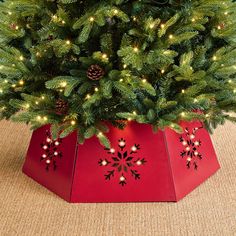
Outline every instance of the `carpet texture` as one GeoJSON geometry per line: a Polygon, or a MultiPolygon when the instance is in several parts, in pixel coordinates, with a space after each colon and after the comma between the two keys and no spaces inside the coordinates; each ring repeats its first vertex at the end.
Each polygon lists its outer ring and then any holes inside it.
{"type": "Polygon", "coordinates": [[[2,121],[0,124],[0,235],[6,236],[11,235],[29,236],[38,235],[97,236],[121,236],[125,235],[132,236],[149,236],[181,235],[186,236],[190,235],[207,236],[215,235],[227,236],[236,235],[236,125],[228,123],[224,126],[217,129],[213,135],[213,139],[217,154],[221,164],[221,168],[217,173],[184,199],[178,203],[143,203],[115,204],[69,204],[59,198],[24,175],[22,174],[21,170],[31,134],[28,127],[24,125],[14,124],[10,122],[2,121]]]}

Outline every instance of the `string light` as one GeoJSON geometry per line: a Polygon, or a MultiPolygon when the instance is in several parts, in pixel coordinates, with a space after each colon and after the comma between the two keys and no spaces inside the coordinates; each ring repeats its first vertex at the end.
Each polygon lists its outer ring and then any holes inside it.
{"type": "Polygon", "coordinates": [[[145,83],[148,81],[145,79],[143,79],[142,82],[145,83]]]}
{"type": "Polygon", "coordinates": [[[169,39],[173,39],[173,35],[171,33],[169,36],[169,39]]]}
{"type": "Polygon", "coordinates": [[[234,82],[230,79],[229,81],[228,79],[228,83],[230,83],[234,82]]]}
{"type": "Polygon", "coordinates": [[[90,93],[89,95],[88,93],[86,96],[86,99],[90,99],[91,97],[90,93]]]}
{"type": "Polygon", "coordinates": [[[137,115],[137,112],[135,111],[133,111],[133,115],[137,115]]]}
{"type": "Polygon", "coordinates": [[[164,68],[163,70],[162,68],[161,73],[164,74],[165,72],[164,68]]]}
{"type": "Polygon", "coordinates": [[[66,87],[67,86],[67,82],[63,82],[59,85],[61,85],[61,87],[66,87]]]}
{"type": "Polygon", "coordinates": [[[90,22],[94,22],[95,18],[94,17],[90,17],[89,20],[90,22]]]}
{"type": "Polygon", "coordinates": [[[182,93],[183,93],[184,95],[185,91],[183,88],[181,92],[182,93]]]}
{"type": "Polygon", "coordinates": [[[137,21],[137,17],[134,16],[133,19],[133,21],[137,21]]]}
{"type": "Polygon", "coordinates": [[[184,112],[182,112],[181,115],[183,117],[185,117],[186,113],[184,112]]]}
{"type": "Polygon", "coordinates": [[[134,47],[133,51],[134,49],[134,52],[138,52],[139,51],[138,47],[134,47]]]}
{"type": "Polygon", "coordinates": [[[121,79],[118,81],[122,82],[125,80],[121,79]]]}
{"type": "Polygon", "coordinates": [[[26,109],[30,108],[30,104],[26,104],[25,107],[26,109]]]}
{"type": "Polygon", "coordinates": [[[40,103],[37,101],[34,103],[37,105],[40,103]]]}
{"type": "Polygon", "coordinates": [[[114,11],[115,16],[117,13],[118,15],[118,10],[116,8],[114,11]]]}
{"type": "Polygon", "coordinates": [[[76,121],[72,120],[71,122],[71,126],[72,124],[74,126],[76,123],[76,121]]]}
{"type": "Polygon", "coordinates": [[[45,96],[41,96],[41,99],[44,100],[45,100],[45,96]]]}
{"type": "Polygon", "coordinates": [[[162,24],[159,26],[163,29],[165,26],[166,25],[162,24]]]}
{"type": "Polygon", "coordinates": [[[19,58],[20,61],[23,61],[24,59],[23,55],[22,57],[21,55],[19,58]]]}
{"type": "Polygon", "coordinates": [[[63,24],[67,23],[63,20],[62,23],[63,24]]]}
{"type": "Polygon", "coordinates": [[[195,18],[192,18],[192,22],[195,22],[196,21],[195,18]]]}
{"type": "Polygon", "coordinates": [[[150,24],[149,28],[152,29],[154,28],[155,24],[153,23],[151,24],[150,24]]]}
{"type": "Polygon", "coordinates": [[[123,68],[126,69],[127,67],[126,63],[125,65],[124,63],[123,68]]]}
{"type": "Polygon", "coordinates": [[[128,121],[132,121],[132,118],[130,117],[129,116],[128,121]]]}
{"type": "Polygon", "coordinates": [[[0,88],[0,93],[3,93],[3,89],[0,88]]]}
{"type": "Polygon", "coordinates": [[[225,12],[224,15],[228,15],[228,12],[225,12]]]}
{"type": "Polygon", "coordinates": [[[37,116],[37,120],[41,120],[42,119],[41,116],[37,116]]]}
{"type": "Polygon", "coordinates": [[[20,80],[19,83],[20,85],[24,85],[24,81],[22,80],[20,80]]]}
{"type": "Polygon", "coordinates": [[[96,92],[100,91],[99,90],[96,86],[94,90],[96,91],[94,92],[96,92]]]}
{"type": "Polygon", "coordinates": [[[110,151],[113,155],[115,153],[115,149],[113,148],[111,148],[110,151]]]}
{"type": "Polygon", "coordinates": [[[48,119],[45,115],[43,118],[44,121],[47,121],[48,119]]]}
{"type": "Polygon", "coordinates": [[[217,59],[217,57],[215,56],[213,56],[213,61],[216,61],[217,59]]]}
{"type": "Polygon", "coordinates": [[[120,179],[120,181],[123,181],[121,182],[125,181],[125,177],[123,176],[121,176],[120,179]]]}
{"type": "Polygon", "coordinates": [[[102,57],[103,59],[107,59],[108,55],[107,57],[107,54],[103,54],[102,57]]]}
{"type": "Polygon", "coordinates": [[[12,15],[12,12],[9,11],[8,14],[11,15],[12,15]]]}
{"type": "Polygon", "coordinates": [[[68,45],[72,44],[71,43],[70,40],[67,40],[66,43],[68,45]]]}

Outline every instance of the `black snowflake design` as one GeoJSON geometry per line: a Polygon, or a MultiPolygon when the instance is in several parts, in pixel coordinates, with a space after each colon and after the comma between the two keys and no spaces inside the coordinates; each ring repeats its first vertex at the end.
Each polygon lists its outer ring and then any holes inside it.
{"type": "Polygon", "coordinates": [[[46,165],[46,169],[48,172],[51,166],[54,169],[52,170],[56,170],[57,166],[56,161],[57,158],[62,158],[62,152],[58,150],[59,147],[62,142],[62,139],[53,140],[51,136],[50,131],[46,131],[46,142],[45,140],[42,144],[41,142],[41,147],[44,152],[41,156],[40,161],[44,162],[46,165]]]}
{"type": "Polygon", "coordinates": [[[147,162],[144,158],[135,158],[135,156],[138,152],[140,149],[140,145],[138,144],[134,144],[128,151],[126,148],[126,140],[122,138],[118,140],[118,150],[117,152],[114,148],[108,149],[104,148],[109,156],[107,158],[101,159],[97,162],[100,166],[109,168],[109,169],[104,176],[106,180],[110,180],[115,177],[116,173],[119,177],[119,184],[124,187],[127,183],[127,177],[129,173],[135,180],[140,180],[141,176],[137,169],[135,169],[143,165],[147,162]]]}
{"type": "Polygon", "coordinates": [[[196,135],[197,131],[204,127],[196,127],[195,129],[194,127],[191,133],[188,128],[185,128],[185,132],[183,136],[180,137],[180,141],[182,144],[185,150],[181,151],[180,155],[182,158],[186,158],[186,165],[188,169],[190,169],[192,165],[196,171],[198,168],[198,160],[202,160],[202,155],[199,151],[198,149],[202,144],[201,140],[197,140],[196,135]]]}

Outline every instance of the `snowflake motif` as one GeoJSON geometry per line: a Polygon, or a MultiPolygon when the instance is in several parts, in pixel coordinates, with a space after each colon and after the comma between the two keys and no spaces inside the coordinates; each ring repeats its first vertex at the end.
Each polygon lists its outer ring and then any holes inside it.
{"type": "Polygon", "coordinates": [[[110,168],[111,169],[107,171],[105,175],[104,175],[106,180],[111,180],[116,174],[119,175],[119,183],[122,187],[123,186],[127,184],[127,177],[128,173],[136,180],[140,180],[140,174],[136,168],[141,166],[145,164],[146,160],[143,158],[135,158],[134,155],[136,155],[140,149],[140,145],[138,144],[134,144],[128,151],[126,148],[126,143],[125,139],[122,138],[118,140],[118,150],[117,152],[114,148],[108,149],[104,148],[110,156],[110,157],[104,159],[100,159],[97,163],[101,166],[110,168]]]}
{"type": "Polygon", "coordinates": [[[182,144],[185,150],[181,151],[180,155],[183,159],[185,156],[187,164],[186,165],[189,170],[192,164],[194,168],[196,171],[198,168],[198,160],[202,160],[202,156],[198,150],[198,149],[201,145],[202,144],[200,140],[196,140],[196,132],[203,127],[196,127],[190,132],[188,128],[185,128],[185,135],[180,137],[180,141],[182,144]]]}
{"type": "Polygon", "coordinates": [[[42,143],[41,142],[41,147],[44,152],[41,156],[40,161],[45,162],[47,172],[49,169],[51,165],[53,169],[56,170],[57,167],[56,162],[56,158],[62,158],[62,152],[58,150],[58,148],[60,145],[62,141],[61,139],[53,140],[51,136],[49,131],[46,131],[46,141],[42,143]]]}

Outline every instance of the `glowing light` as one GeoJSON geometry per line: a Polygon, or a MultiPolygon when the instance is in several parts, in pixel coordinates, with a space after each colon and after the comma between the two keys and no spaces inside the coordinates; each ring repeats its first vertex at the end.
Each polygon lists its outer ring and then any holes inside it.
{"type": "Polygon", "coordinates": [[[151,23],[149,27],[151,28],[149,29],[153,29],[155,25],[154,23],[152,25],[151,23]]]}
{"type": "Polygon", "coordinates": [[[199,146],[200,143],[197,141],[194,143],[196,146],[199,146]]]}
{"type": "Polygon", "coordinates": [[[194,153],[195,156],[198,156],[199,153],[196,151],[194,153]]]}
{"type": "Polygon", "coordinates": [[[163,29],[165,26],[165,24],[161,24],[160,27],[163,29]]]}
{"type": "Polygon", "coordinates": [[[126,63],[125,65],[124,63],[123,68],[126,69],[127,67],[126,63]]]}
{"type": "Polygon", "coordinates": [[[67,40],[66,43],[68,45],[72,44],[71,43],[70,40],[67,40]]]}
{"type": "Polygon", "coordinates": [[[173,34],[169,35],[169,39],[173,39],[173,35],[171,35],[173,34]]]}
{"type": "Polygon", "coordinates": [[[72,120],[71,122],[71,126],[72,124],[74,126],[76,123],[76,121],[72,120]]]}
{"type": "Polygon", "coordinates": [[[124,141],[120,141],[119,144],[119,146],[124,147],[125,146],[125,142],[124,141]]]}
{"type": "Polygon", "coordinates": [[[186,147],[186,151],[190,151],[190,147],[186,147]]]}
{"type": "Polygon", "coordinates": [[[137,149],[136,146],[132,146],[131,150],[134,152],[138,150],[137,149]]]}
{"type": "Polygon", "coordinates": [[[66,87],[67,86],[67,82],[63,82],[59,85],[61,85],[61,87],[66,87]]]}
{"type": "Polygon", "coordinates": [[[165,72],[164,68],[163,70],[162,68],[161,73],[164,74],[165,72]]]}
{"type": "Polygon", "coordinates": [[[20,80],[19,83],[20,85],[24,85],[24,81],[22,80],[20,80]]]}
{"type": "Polygon", "coordinates": [[[45,154],[43,154],[42,157],[45,158],[48,156],[45,154]]]}
{"type": "Polygon", "coordinates": [[[99,90],[96,86],[94,90],[96,91],[94,92],[96,92],[100,91],[99,90]]]}
{"type": "Polygon", "coordinates": [[[58,152],[54,152],[54,155],[57,156],[58,154],[58,152]]]}
{"type": "Polygon", "coordinates": [[[190,137],[190,139],[194,139],[195,137],[195,135],[191,134],[190,137]]]}
{"type": "Polygon", "coordinates": [[[49,164],[50,164],[51,161],[50,160],[46,160],[46,163],[49,164]]]}
{"type": "Polygon", "coordinates": [[[189,162],[192,160],[189,156],[187,159],[188,163],[189,162]]]}
{"type": "Polygon", "coordinates": [[[60,143],[57,141],[55,143],[56,146],[59,146],[60,143]]]}
{"type": "Polygon", "coordinates": [[[142,82],[145,83],[148,81],[145,79],[143,79],[142,82]]]}
{"type": "Polygon", "coordinates": [[[134,52],[138,52],[139,51],[138,47],[134,47],[134,52]]]}
{"type": "Polygon", "coordinates": [[[52,139],[48,138],[45,140],[49,143],[52,141],[50,140],[52,139]]]}
{"type": "Polygon", "coordinates": [[[21,55],[19,58],[20,61],[23,61],[24,59],[23,55],[22,57],[21,55]]]}
{"type": "Polygon", "coordinates": [[[114,14],[118,14],[118,10],[116,8],[114,11],[114,14]]]}
{"type": "Polygon", "coordinates": [[[182,143],[185,147],[187,145],[187,141],[183,141],[182,143]]]}
{"type": "Polygon", "coordinates": [[[107,161],[105,160],[103,160],[102,163],[103,166],[106,166],[107,165],[107,161]]]}
{"type": "Polygon", "coordinates": [[[47,145],[44,145],[43,148],[45,150],[48,148],[47,145]]]}
{"type": "Polygon", "coordinates": [[[115,153],[115,149],[113,148],[111,148],[110,151],[112,154],[115,153]]]}
{"type": "Polygon", "coordinates": [[[95,18],[94,17],[90,17],[89,20],[90,22],[94,22],[95,18]]]}
{"type": "Polygon", "coordinates": [[[41,120],[43,118],[41,116],[37,116],[37,120],[41,120]]]}
{"type": "Polygon", "coordinates": [[[125,181],[125,177],[123,176],[121,176],[120,179],[120,181],[123,181],[121,182],[125,181]]]}
{"type": "Polygon", "coordinates": [[[107,54],[103,54],[102,57],[103,59],[107,59],[107,54]]]}
{"type": "Polygon", "coordinates": [[[139,160],[135,163],[140,166],[141,164],[142,166],[142,162],[139,160]]]}
{"type": "Polygon", "coordinates": [[[217,59],[217,57],[215,56],[213,56],[213,61],[216,61],[217,59]]]}

